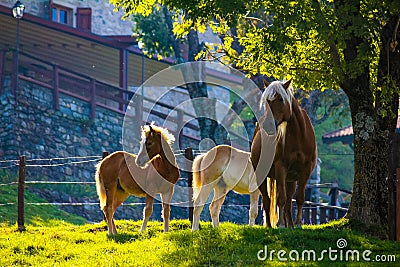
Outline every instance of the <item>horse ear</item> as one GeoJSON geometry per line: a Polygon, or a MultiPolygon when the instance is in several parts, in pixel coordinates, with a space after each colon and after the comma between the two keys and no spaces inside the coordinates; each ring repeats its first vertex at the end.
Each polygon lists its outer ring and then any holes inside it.
{"type": "Polygon", "coordinates": [[[283,86],[285,89],[286,91],[288,89],[291,83],[292,79],[293,78],[290,79],[283,84],[283,86]]]}
{"type": "Polygon", "coordinates": [[[154,133],[154,130],[150,124],[149,127],[150,133],[154,133]]]}
{"type": "Polygon", "coordinates": [[[264,79],[263,78],[263,82],[264,88],[266,88],[272,83],[269,82],[264,79]]]}

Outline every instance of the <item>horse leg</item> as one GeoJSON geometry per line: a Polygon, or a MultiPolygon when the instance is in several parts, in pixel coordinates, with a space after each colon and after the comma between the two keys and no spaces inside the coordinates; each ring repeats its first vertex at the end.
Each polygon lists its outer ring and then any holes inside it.
{"type": "Polygon", "coordinates": [[[142,225],[140,231],[141,232],[142,232],[146,229],[149,218],[151,215],[153,210],[153,206],[154,198],[151,196],[147,194],[146,197],[146,204],[144,208],[143,215],[144,216],[142,225]]]}
{"type": "Polygon", "coordinates": [[[293,228],[294,224],[293,226],[292,209],[292,197],[295,192],[296,188],[296,182],[286,182],[286,197],[287,201],[285,205],[285,211],[284,209],[285,217],[285,226],[288,227],[293,228]]]}
{"type": "Polygon", "coordinates": [[[264,226],[271,228],[272,226],[270,218],[270,205],[271,201],[268,192],[268,180],[266,177],[259,187],[260,194],[262,195],[262,204],[264,212],[264,226]]]}
{"type": "Polygon", "coordinates": [[[114,197],[116,193],[117,187],[117,182],[105,185],[106,200],[106,204],[102,208],[103,213],[104,213],[107,224],[108,230],[108,235],[116,235],[117,233],[116,228],[113,217],[115,212],[114,205],[114,197]]]}
{"type": "Polygon", "coordinates": [[[305,199],[305,192],[307,183],[307,179],[305,179],[305,182],[299,180],[298,186],[298,190],[296,198],[296,202],[298,209],[297,207],[296,225],[302,225],[303,210],[302,210],[305,199]]]}
{"type": "Polygon", "coordinates": [[[253,226],[255,225],[255,221],[257,217],[258,213],[258,202],[260,194],[260,192],[259,190],[255,190],[255,191],[250,193],[250,201],[249,220],[249,226],[253,226]]]}
{"type": "Polygon", "coordinates": [[[164,223],[164,232],[168,232],[169,230],[170,209],[170,205],[173,193],[174,191],[172,186],[171,189],[171,190],[161,194],[161,198],[163,207],[162,215],[164,223]]]}
{"type": "MultiPolygon", "coordinates": [[[[112,205],[112,218],[117,208],[118,207],[120,206],[129,195],[129,194],[122,190],[120,190],[117,188],[114,193],[114,195],[112,205]]],[[[116,228],[115,223],[113,218],[111,221],[112,222],[112,226],[114,233],[112,234],[116,234],[116,228]]]]}
{"type": "Polygon", "coordinates": [[[199,226],[200,219],[200,215],[205,203],[213,188],[214,183],[208,183],[210,184],[202,185],[200,189],[197,197],[194,201],[193,218],[192,231],[194,231],[198,230],[199,226]]]}
{"type": "Polygon", "coordinates": [[[103,212],[104,213],[107,223],[108,231],[108,235],[116,235],[117,233],[116,228],[113,217],[114,214],[113,205],[107,201],[108,202],[105,207],[104,205],[103,212]]]}
{"type": "Polygon", "coordinates": [[[279,208],[279,215],[278,226],[285,226],[285,205],[287,204],[286,187],[286,182],[279,179],[276,180],[277,192],[277,204],[279,208]]]}
{"type": "Polygon", "coordinates": [[[214,188],[214,196],[209,208],[211,217],[212,219],[213,227],[218,227],[219,225],[219,217],[221,208],[226,196],[228,190],[226,186],[223,182],[219,182],[214,188]]]}

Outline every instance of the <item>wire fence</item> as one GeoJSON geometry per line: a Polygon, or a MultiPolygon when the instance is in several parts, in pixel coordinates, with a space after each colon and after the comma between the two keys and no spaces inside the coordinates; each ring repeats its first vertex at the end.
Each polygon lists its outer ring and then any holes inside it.
{"type": "MultiPolygon", "coordinates": [[[[24,189],[26,184],[38,185],[40,184],[63,185],[69,184],[90,185],[95,185],[95,181],[47,181],[41,180],[25,181],[26,168],[45,168],[71,165],[86,164],[96,162],[100,162],[102,158],[106,157],[108,153],[104,151],[102,156],[86,156],[45,158],[27,159],[22,155],[19,160],[0,160],[0,169],[8,169],[18,167],[18,182],[1,183],[0,187],[18,185],[18,202],[0,203],[0,207],[5,206],[18,205],[18,229],[24,230],[24,205],[41,206],[84,206],[99,205],[99,202],[43,202],[39,203],[35,202],[24,202],[24,189]]],[[[331,205],[324,203],[317,203],[306,201],[303,214],[305,215],[305,222],[314,224],[327,222],[329,220],[337,219],[341,217],[346,213],[347,209],[339,206],[331,205]]],[[[339,191],[349,194],[351,194],[351,191],[339,188],[336,183],[319,184],[308,185],[308,189],[317,188],[328,188],[335,191],[332,197],[336,198],[339,191]]],[[[194,150],[190,149],[178,150],[174,152],[175,156],[185,156],[186,159],[193,160],[194,156],[207,152],[202,150],[194,150]]],[[[171,205],[184,205],[189,207],[189,219],[193,217],[192,202],[192,196],[190,194],[188,201],[184,201],[175,203],[171,203],[171,205]]],[[[229,207],[249,207],[251,204],[234,204],[226,203],[222,206],[229,207]]],[[[180,180],[187,180],[188,187],[192,187],[192,181],[191,172],[188,172],[188,178],[180,177],[180,180]]],[[[135,202],[133,203],[123,203],[122,206],[131,206],[144,205],[147,203],[141,202],[135,202]]],[[[336,203],[336,199],[331,199],[329,203],[336,203]]],[[[155,202],[154,205],[161,205],[161,202],[155,202]]],[[[261,203],[258,207],[261,208],[261,203]]]]}

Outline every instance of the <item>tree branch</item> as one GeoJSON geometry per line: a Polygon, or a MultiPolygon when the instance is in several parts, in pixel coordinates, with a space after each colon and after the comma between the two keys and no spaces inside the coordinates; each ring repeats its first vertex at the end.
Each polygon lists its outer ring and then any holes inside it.
{"type": "MultiPolygon", "coordinates": [[[[333,38],[332,35],[328,35],[328,37],[326,41],[329,47],[330,53],[332,57],[332,59],[336,67],[340,68],[342,65],[337,47],[333,38]]],[[[321,17],[324,23],[324,26],[330,29],[331,32],[332,30],[325,18],[323,13],[321,9],[320,2],[317,0],[313,0],[314,5],[318,15],[321,17]]]]}
{"type": "Polygon", "coordinates": [[[175,57],[178,62],[183,60],[182,54],[179,45],[179,40],[175,38],[175,37],[173,33],[173,25],[171,13],[169,11],[167,6],[165,4],[163,7],[163,12],[167,26],[169,31],[169,35],[168,38],[170,39],[175,55],[175,57]]]}
{"type": "Polygon", "coordinates": [[[341,85],[341,80],[329,73],[329,72],[316,69],[307,68],[303,67],[290,67],[289,70],[294,70],[307,71],[320,73],[326,76],[328,76],[332,79],[337,83],[340,85],[341,85]]]}

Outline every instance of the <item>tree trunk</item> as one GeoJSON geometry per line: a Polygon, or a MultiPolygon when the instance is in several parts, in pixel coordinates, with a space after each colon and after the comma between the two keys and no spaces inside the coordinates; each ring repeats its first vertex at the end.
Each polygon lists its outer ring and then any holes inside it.
{"type": "MultiPolygon", "coordinates": [[[[361,223],[367,226],[376,225],[380,231],[387,233],[388,221],[388,165],[390,152],[389,143],[389,133],[394,132],[397,119],[398,102],[399,95],[395,87],[386,87],[384,96],[377,89],[375,92],[375,100],[371,87],[369,76],[369,68],[365,67],[363,73],[355,77],[344,82],[345,87],[344,89],[349,98],[351,112],[352,116],[354,139],[354,176],[353,195],[347,216],[352,223],[361,223]]],[[[392,39],[388,37],[387,28],[390,25],[386,25],[382,30],[382,45],[380,59],[378,69],[378,81],[382,87],[384,78],[390,80],[399,86],[398,72],[400,65],[397,59],[397,65],[394,65],[395,60],[395,56],[387,53],[388,42],[392,39]],[[388,57],[392,61],[389,65],[387,61],[388,57]],[[388,65],[392,70],[388,70],[388,65]]],[[[347,43],[347,48],[345,51],[345,58],[346,62],[352,62],[356,55],[357,47],[362,41],[357,38],[354,38],[347,43]]],[[[391,32],[393,33],[393,25],[391,25],[391,32]]]]}
{"type": "MultiPolygon", "coordinates": [[[[376,229],[387,233],[388,221],[388,180],[389,133],[394,131],[393,117],[384,117],[385,113],[390,112],[392,108],[386,101],[395,97],[393,91],[388,90],[387,98],[382,98],[372,87],[370,76],[370,59],[360,59],[359,48],[367,41],[354,31],[345,41],[345,47],[343,51],[345,64],[341,86],[349,99],[352,120],[354,141],[354,177],[353,194],[347,216],[352,224],[362,224],[366,226],[376,225],[376,229]],[[352,72],[352,66],[362,67],[358,73],[352,72]],[[389,123],[379,123],[385,120],[389,123]],[[383,106],[382,99],[386,99],[383,106]]],[[[341,27],[345,30],[352,30],[354,21],[362,20],[360,1],[355,0],[349,1],[338,0],[334,3],[339,16],[342,11],[348,17],[353,19],[343,21],[341,27]]],[[[378,73],[382,73],[382,59],[378,67],[378,73]]]]}
{"type": "MultiPolygon", "coordinates": [[[[193,105],[199,125],[201,140],[207,139],[212,141],[215,144],[225,143],[226,135],[220,128],[217,121],[210,118],[216,118],[215,109],[215,105],[209,105],[213,100],[209,99],[205,103],[204,99],[208,98],[207,84],[203,82],[194,82],[186,84],[190,99],[197,99],[192,101],[193,105]],[[209,116],[205,116],[206,113],[209,116]]],[[[165,4],[163,7],[163,12],[168,27],[170,31],[169,39],[171,40],[172,45],[177,62],[178,63],[183,63],[183,58],[179,44],[180,41],[176,39],[173,33],[173,27],[172,16],[165,4]]],[[[194,30],[190,30],[188,37],[188,62],[196,62],[195,56],[203,49],[203,45],[199,43],[198,33],[194,30]]],[[[196,77],[195,80],[200,81],[204,81],[205,69],[203,64],[193,65],[193,69],[190,70],[183,68],[183,75],[186,80],[196,77]]],[[[210,143],[206,148],[210,148],[214,145],[210,143]]]]}
{"type": "Polygon", "coordinates": [[[389,150],[388,131],[379,127],[378,121],[374,118],[373,113],[359,105],[360,103],[359,99],[349,99],[353,122],[354,144],[354,175],[353,194],[347,216],[351,223],[359,224],[360,223],[367,226],[378,225],[381,231],[385,231],[388,224],[388,185],[387,181],[388,169],[388,160],[389,150]]]}

